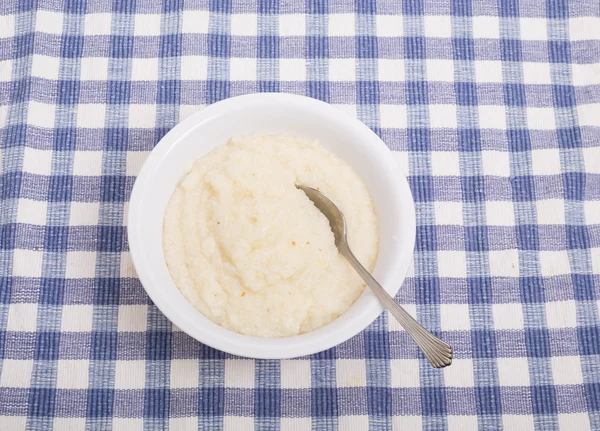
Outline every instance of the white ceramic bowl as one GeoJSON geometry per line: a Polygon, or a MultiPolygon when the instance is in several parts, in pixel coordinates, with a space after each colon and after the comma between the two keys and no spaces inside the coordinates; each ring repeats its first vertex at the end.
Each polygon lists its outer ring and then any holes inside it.
{"type": "Polygon", "coordinates": [[[156,146],[143,166],[134,186],[129,207],[128,226],[129,244],[134,264],[142,284],[155,305],[176,325],[193,338],[217,349],[237,355],[255,358],[289,358],[315,353],[337,345],[357,334],[373,321],[384,309],[368,288],[345,314],[322,328],[298,336],[268,339],[246,336],[224,329],[203,316],[189,304],[174,284],[164,260],[162,246],[162,227],[164,211],[175,187],[189,166],[216,146],[224,144],[230,137],[255,132],[265,134],[280,133],[318,139],[320,143],[350,164],[362,178],[370,191],[380,225],[380,245],[374,276],[393,297],[404,280],[413,251],[415,236],[415,217],[413,200],[406,180],[385,144],[367,126],[340,110],[320,101],[296,95],[266,93],[235,97],[214,104],[194,114],[173,128],[156,146]]]}

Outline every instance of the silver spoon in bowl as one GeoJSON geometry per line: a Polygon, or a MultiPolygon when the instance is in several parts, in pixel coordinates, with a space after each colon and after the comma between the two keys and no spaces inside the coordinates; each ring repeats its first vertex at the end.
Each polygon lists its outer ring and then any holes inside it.
{"type": "Polygon", "coordinates": [[[348,245],[345,219],[341,211],[334,202],[321,192],[313,188],[301,185],[295,185],[298,189],[302,190],[314,204],[327,218],[334,234],[336,247],[366,283],[382,304],[394,317],[414,340],[434,368],[443,368],[450,365],[452,361],[452,347],[432,334],[420,324],[389,295],[356,258],[348,245]]]}

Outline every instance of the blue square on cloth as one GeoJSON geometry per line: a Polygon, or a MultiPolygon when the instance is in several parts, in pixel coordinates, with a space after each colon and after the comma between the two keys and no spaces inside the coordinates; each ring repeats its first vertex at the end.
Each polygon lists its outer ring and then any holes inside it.
{"type": "Polygon", "coordinates": [[[600,329],[596,326],[581,326],[577,328],[577,335],[579,346],[579,353],[582,355],[600,355],[600,329]]]}
{"type": "Polygon", "coordinates": [[[416,302],[419,304],[439,304],[440,300],[440,284],[439,277],[416,277],[415,282],[416,302]]]}
{"type": "Polygon", "coordinates": [[[311,391],[311,416],[314,418],[333,417],[337,417],[337,392],[335,387],[313,387],[311,391]]]}
{"type": "Polygon", "coordinates": [[[519,286],[521,293],[521,300],[525,303],[541,303],[545,300],[543,288],[543,281],[542,277],[536,276],[530,277],[519,277],[519,286]]]}
{"type": "Polygon", "coordinates": [[[569,172],[562,174],[564,190],[564,195],[566,199],[574,200],[579,201],[584,199],[584,193],[586,186],[586,175],[581,172],[569,172]]]}
{"type": "Polygon", "coordinates": [[[467,280],[467,289],[469,301],[470,304],[487,304],[491,303],[492,299],[492,282],[491,277],[468,277],[467,280]]]}
{"type": "Polygon", "coordinates": [[[108,81],[107,99],[107,103],[111,105],[115,105],[126,104],[130,102],[131,88],[131,82],[129,81],[113,80],[108,81]]]}
{"type": "Polygon", "coordinates": [[[525,88],[524,84],[512,83],[506,83],[502,85],[503,89],[504,97],[504,102],[506,106],[522,107],[526,106],[526,95],[525,88]]]}
{"type": "Polygon", "coordinates": [[[392,393],[391,388],[371,386],[367,386],[367,391],[368,413],[373,416],[382,416],[387,417],[391,414],[392,408],[392,399],[391,401],[392,393]]]}
{"type": "Polygon", "coordinates": [[[146,388],[144,392],[144,411],[143,413],[145,418],[169,418],[169,409],[171,392],[169,388],[155,388],[157,389],[146,388]]]}
{"type": "Polygon", "coordinates": [[[581,129],[578,127],[565,127],[563,128],[558,128],[556,132],[557,132],[557,138],[559,147],[568,149],[581,147],[582,145],[581,129]]]}
{"type": "Polygon", "coordinates": [[[125,226],[97,226],[97,235],[98,241],[97,246],[97,250],[101,252],[121,252],[124,250],[125,232],[125,226]]]}
{"type": "Polygon", "coordinates": [[[484,415],[493,415],[502,413],[500,388],[496,386],[475,386],[475,400],[478,413],[484,415]]]}
{"type": "Polygon", "coordinates": [[[124,59],[133,57],[134,41],[134,36],[114,35],[114,34],[110,36],[110,57],[115,58],[124,59]]]}
{"type": "Polygon", "coordinates": [[[57,97],[57,104],[62,105],[76,105],[78,102],[80,91],[81,82],[78,80],[58,80],[57,97]]]}
{"type": "Polygon", "coordinates": [[[254,391],[254,408],[256,418],[276,418],[281,417],[281,390],[277,388],[256,388],[254,391]]]}
{"type": "Polygon", "coordinates": [[[117,356],[116,348],[117,348],[117,332],[101,331],[93,331],[91,334],[91,360],[99,360],[106,361],[115,360],[117,356]]]}
{"type": "Polygon", "coordinates": [[[224,387],[203,387],[199,388],[198,403],[198,411],[200,416],[206,416],[211,417],[223,415],[224,403],[224,387]]]}
{"type": "Polygon", "coordinates": [[[471,334],[471,341],[473,353],[473,358],[497,358],[496,338],[496,334],[494,330],[490,329],[472,329],[471,334]]]}
{"type": "Polygon", "coordinates": [[[41,331],[36,333],[36,347],[34,359],[37,360],[58,360],[59,356],[59,349],[60,333],[51,331],[41,331]]]}
{"type": "MultiPolygon", "coordinates": [[[[457,105],[462,106],[477,106],[477,87],[476,83],[472,82],[456,82],[454,86],[456,94],[456,101],[457,105]]],[[[461,132],[468,130],[475,130],[480,133],[479,129],[462,129],[462,128],[458,130],[459,136],[461,132]]],[[[460,149],[460,142],[459,147],[460,149]]]]}
{"type": "Polygon", "coordinates": [[[97,388],[89,388],[87,396],[87,409],[86,416],[90,418],[95,418],[112,417],[113,415],[114,395],[115,389],[97,388]]]}
{"type": "Polygon", "coordinates": [[[539,328],[525,328],[525,341],[527,348],[529,357],[534,357],[538,358],[543,357],[549,357],[551,354],[549,334],[547,329],[539,328]]]}
{"type": "Polygon", "coordinates": [[[44,251],[57,252],[67,252],[67,247],[69,230],[69,226],[46,226],[45,230],[44,247],[44,251]]]}
{"type": "Polygon", "coordinates": [[[537,386],[535,385],[531,387],[531,393],[533,412],[536,415],[554,414],[557,413],[557,405],[555,387],[551,385],[543,385],[537,386]]]}
{"type": "Polygon", "coordinates": [[[160,40],[159,57],[163,58],[168,57],[175,57],[181,55],[182,35],[178,33],[172,34],[161,35],[160,40]]]}
{"type": "Polygon", "coordinates": [[[425,416],[439,416],[447,414],[446,394],[444,388],[440,387],[421,387],[421,402],[422,414],[425,416]]]}
{"type": "Polygon", "coordinates": [[[226,34],[208,34],[208,54],[212,57],[230,58],[231,49],[231,36],[226,34]]]}
{"type": "Polygon", "coordinates": [[[55,388],[33,387],[29,389],[29,396],[28,403],[29,409],[27,413],[28,417],[52,417],[54,413],[56,392],[55,388]]]}
{"type": "Polygon", "coordinates": [[[103,175],[101,181],[101,195],[100,197],[102,202],[124,202],[126,198],[125,190],[126,181],[126,177],[122,176],[117,176],[103,175]]]}
{"type": "Polygon", "coordinates": [[[579,301],[588,301],[597,299],[594,287],[594,280],[592,275],[586,274],[571,274],[571,279],[573,286],[575,299],[579,301]]]}
{"type": "Polygon", "coordinates": [[[94,277],[94,286],[93,303],[96,305],[119,305],[119,296],[121,284],[121,278],[94,277]]]}
{"type": "Polygon", "coordinates": [[[65,280],[64,278],[56,278],[42,277],[40,281],[40,289],[39,300],[40,304],[49,305],[62,305],[64,300],[65,280]]]}

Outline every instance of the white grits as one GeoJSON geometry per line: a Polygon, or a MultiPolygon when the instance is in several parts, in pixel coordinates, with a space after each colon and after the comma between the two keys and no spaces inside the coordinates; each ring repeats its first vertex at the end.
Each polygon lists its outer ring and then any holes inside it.
{"type": "Polygon", "coordinates": [[[163,246],[165,258],[173,280],[186,299],[205,316],[223,327],[242,334],[263,337],[282,337],[295,335],[316,329],[330,322],[346,311],[362,293],[365,285],[337,250],[328,220],[294,184],[308,185],[324,192],[342,209],[347,221],[349,243],[355,255],[371,271],[374,266],[378,249],[378,224],[368,191],[359,176],[350,166],[316,142],[282,135],[248,135],[235,138],[196,161],[175,190],[165,212],[163,231],[163,246]]]}

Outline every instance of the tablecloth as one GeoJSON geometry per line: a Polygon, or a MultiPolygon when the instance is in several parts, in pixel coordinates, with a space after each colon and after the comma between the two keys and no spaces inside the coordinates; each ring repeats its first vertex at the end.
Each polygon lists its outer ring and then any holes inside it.
{"type": "Polygon", "coordinates": [[[10,0],[0,5],[0,116],[1,138],[0,227],[0,430],[196,430],[558,430],[600,429],[600,11],[596,0],[456,0],[350,1],[338,0],[146,0],[142,1],[10,0]],[[128,249],[125,220],[131,187],[146,156],[162,136],[179,121],[206,105],[234,95],[263,91],[296,93],[324,100],[357,117],[375,131],[391,149],[408,178],[416,203],[417,235],[414,263],[396,298],[425,325],[455,347],[453,366],[434,371],[395,321],[384,314],[359,335],[331,350],[296,360],[256,360],[234,357],[200,344],[175,327],[150,302],[136,276],[128,249]]]}

